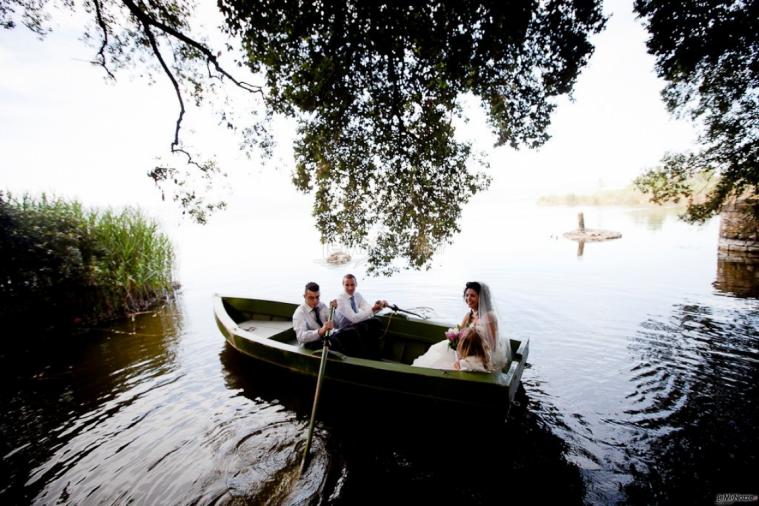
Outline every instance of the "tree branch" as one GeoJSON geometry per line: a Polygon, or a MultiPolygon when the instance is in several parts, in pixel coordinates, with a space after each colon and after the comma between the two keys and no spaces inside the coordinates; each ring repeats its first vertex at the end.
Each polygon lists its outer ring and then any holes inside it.
{"type": "Polygon", "coordinates": [[[179,134],[183,117],[185,113],[185,108],[181,91],[178,83],[176,79],[166,63],[158,47],[155,37],[147,20],[140,18],[145,33],[152,49],[161,66],[173,85],[180,107],[179,115],[176,122],[174,138],[171,147],[172,154],[178,152],[183,154],[188,158],[187,163],[202,169],[201,165],[193,160],[192,155],[183,149],[179,148],[179,134]]]}
{"type": "Polygon", "coordinates": [[[97,22],[101,29],[103,34],[103,40],[97,55],[101,58],[99,62],[94,62],[103,68],[111,79],[115,80],[115,77],[106,64],[105,52],[108,42],[108,31],[107,26],[103,18],[101,9],[100,0],[92,0],[95,7],[97,22]]]}
{"type": "Polygon", "coordinates": [[[185,108],[180,88],[176,79],[166,63],[159,49],[156,41],[149,24],[146,20],[141,19],[145,33],[152,49],[161,66],[173,85],[180,107],[180,112],[176,122],[175,135],[171,146],[172,152],[179,145],[179,133],[183,117],[185,113],[185,108]]]}
{"type": "Polygon", "coordinates": [[[143,23],[143,26],[152,26],[194,48],[199,51],[205,56],[207,61],[211,63],[218,72],[232,81],[237,86],[247,91],[263,95],[263,91],[261,87],[252,85],[243,81],[239,81],[226,71],[219,63],[217,58],[210,49],[198,42],[170,26],[158,20],[153,18],[146,12],[139,7],[131,0],[122,0],[123,4],[127,6],[132,13],[143,23]]]}
{"type": "MultiPolygon", "coordinates": [[[[152,28],[155,28],[200,51],[205,57],[210,78],[217,77],[212,75],[209,63],[213,65],[217,72],[228,78],[238,87],[252,93],[258,93],[263,97],[263,91],[261,87],[239,81],[229,74],[219,63],[215,55],[207,47],[168,25],[152,17],[132,0],[122,0],[122,2],[137,19],[142,26],[153,52],[174,88],[179,103],[180,109],[175,128],[174,137],[171,146],[171,152],[184,154],[187,158],[187,163],[205,172],[206,167],[195,161],[190,153],[179,147],[179,135],[184,115],[186,111],[181,90],[177,80],[161,53],[152,28]]],[[[99,21],[102,21],[98,4],[99,0],[93,0],[95,2],[99,21]]]]}

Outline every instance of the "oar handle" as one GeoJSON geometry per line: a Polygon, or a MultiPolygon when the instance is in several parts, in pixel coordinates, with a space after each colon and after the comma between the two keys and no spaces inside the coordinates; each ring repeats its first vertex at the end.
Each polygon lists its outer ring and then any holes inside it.
{"type": "MultiPolygon", "coordinates": [[[[331,332],[331,329],[323,336],[322,340],[323,346],[315,393],[309,425],[307,439],[299,474],[302,475],[306,468],[314,430],[315,420],[323,378],[329,352],[329,340],[327,338],[331,332]]],[[[332,321],[334,313],[334,308],[330,308],[329,316],[327,322],[332,321]]]]}
{"type": "Polygon", "coordinates": [[[398,311],[413,315],[421,319],[425,319],[422,316],[416,313],[406,310],[400,308],[399,309],[397,305],[393,304],[388,306],[389,307],[395,311],[398,312],[398,311]]]}
{"type": "MultiPolygon", "coordinates": [[[[336,308],[330,307],[330,310],[327,322],[333,321],[334,313],[336,308]]],[[[322,338],[323,342],[327,343],[328,342],[327,337],[332,334],[333,330],[328,330],[322,338]]]]}

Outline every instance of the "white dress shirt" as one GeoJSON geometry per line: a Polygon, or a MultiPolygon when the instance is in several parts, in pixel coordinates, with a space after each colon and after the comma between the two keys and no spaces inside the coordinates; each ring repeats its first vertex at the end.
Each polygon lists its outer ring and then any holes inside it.
{"type": "Polygon", "coordinates": [[[371,305],[362,297],[360,293],[356,291],[353,296],[357,311],[354,311],[351,305],[350,298],[344,291],[337,298],[337,308],[335,314],[335,321],[337,328],[344,328],[348,326],[371,318],[374,314],[371,305]]]}
{"type": "MultiPolygon", "coordinates": [[[[308,306],[305,302],[297,307],[293,315],[293,327],[299,344],[303,345],[307,343],[319,340],[320,338],[318,331],[321,327],[316,320],[314,313],[314,309],[308,306]]],[[[327,323],[329,316],[329,309],[324,303],[320,303],[316,309],[319,313],[322,323],[327,323]]]]}

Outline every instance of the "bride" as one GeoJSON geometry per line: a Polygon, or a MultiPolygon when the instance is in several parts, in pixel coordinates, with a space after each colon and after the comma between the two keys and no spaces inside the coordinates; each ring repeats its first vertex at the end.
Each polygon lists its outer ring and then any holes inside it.
{"type": "MultiPolygon", "coordinates": [[[[481,336],[488,358],[488,370],[492,372],[503,370],[511,359],[510,347],[505,338],[499,336],[498,321],[497,314],[492,302],[489,288],[485,283],[477,282],[467,282],[464,291],[464,301],[470,309],[464,317],[461,327],[463,329],[471,327],[481,336]]],[[[444,339],[430,347],[427,352],[415,359],[412,365],[422,367],[442,369],[455,369],[458,357],[455,350],[450,348],[448,339],[444,339]]]]}

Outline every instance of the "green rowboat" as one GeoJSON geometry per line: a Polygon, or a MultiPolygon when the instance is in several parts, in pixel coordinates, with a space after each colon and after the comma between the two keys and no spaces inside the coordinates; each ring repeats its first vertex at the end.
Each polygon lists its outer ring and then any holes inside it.
{"type": "MultiPolygon", "coordinates": [[[[478,406],[498,411],[506,410],[514,399],[528,356],[529,340],[511,340],[512,360],[501,373],[484,373],[443,370],[411,366],[412,361],[427,350],[429,346],[443,339],[448,326],[395,313],[376,316],[386,329],[384,356],[383,360],[371,360],[330,352],[325,374],[326,383],[341,383],[404,397],[478,406]]],[[[285,369],[294,373],[316,377],[319,370],[321,351],[307,349],[298,345],[292,325],[292,316],[297,306],[291,303],[254,299],[217,296],[214,302],[214,312],[218,327],[232,347],[250,357],[285,369]]]]}

